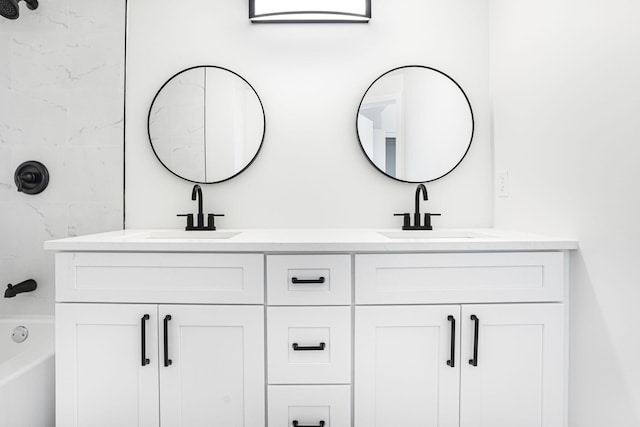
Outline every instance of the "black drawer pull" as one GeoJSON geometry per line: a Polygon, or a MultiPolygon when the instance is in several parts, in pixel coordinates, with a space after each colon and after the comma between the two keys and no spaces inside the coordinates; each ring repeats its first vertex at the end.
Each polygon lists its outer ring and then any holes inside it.
{"type": "Polygon", "coordinates": [[[451,367],[455,367],[455,317],[451,315],[449,315],[447,319],[451,322],[451,335],[450,354],[450,358],[451,359],[447,360],[447,365],[451,367]]]}
{"type": "Polygon", "coordinates": [[[317,346],[301,346],[300,347],[298,343],[294,343],[293,342],[292,347],[294,351],[321,351],[325,349],[326,345],[323,341],[317,346]]]}
{"type": "Polygon", "coordinates": [[[473,366],[477,366],[478,364],[478,351],[479,329],[479,319],[476,315],[472,315],[470,316],[471,320],[475,322],[474,329],[474,343],[473,358],[469,360],[469,364],[473,366]]]}
{"type": "Polygon", "coordinates": [[[292,277],[291,280],[293,284],[321,284],[325,282],[325,277],[321,276],[317,279],[299,279],[296,277],[292,277]]]}
{"type": "Polygon", "coordinates": [[[141,366],[145,366],[150,363],[150,359],[146,358],[146,320],[149,320],[150,317],[149,314],[144,314],[141,320],[141,366]]]}
{"type": "Polygon", "coordinates": [[[172,319],[171,315],[166,315],[164,319],[164,366],[167,367],[171,365],[173,361],[169,358],[168,351],[168,322],[172,319]]]}
{"type": "Polygon", "coordinates": [[[324,427],[325,425],[325,421],[321,420],[317,426],[309,426],[298,424],[300,423],[296,420],[293,420],[292,422],[292,426],[295,427],[324,427]]]}

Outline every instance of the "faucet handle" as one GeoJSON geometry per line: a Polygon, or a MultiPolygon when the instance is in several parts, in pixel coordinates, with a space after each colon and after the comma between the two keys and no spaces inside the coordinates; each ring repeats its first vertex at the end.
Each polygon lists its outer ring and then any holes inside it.
{"type": "Polygon", "coordinates": [[[226,216],[223,214],[208,214],[207,227],[208,230],[216,230],[215,223],[215,218],[216,216],[220,217],[221,216],[226,216]]]}
{"type": "Polygon", "coordinates": [[[410,221],[410,213],[395,213],[394,216],[402,216],[403,218],[403,225],[402,229],[405,230],[409,229],[411,228],[410,221]]]}
{"type": "Polygon", "coordinates": [[[190,214],[177,214],[178,217],[187,217],[187,224],[185,228],[185,230],[190,230],[194,229],[194,216],[191,212],[190,214]]]}
{"type": "Polygon", "coordinates": [[[432,230],[431,219],[432,216],[441,216],[441,214],[439,213],[425,213],[424,216],[424,224],[422,229],[428,230],[432,230]]]}

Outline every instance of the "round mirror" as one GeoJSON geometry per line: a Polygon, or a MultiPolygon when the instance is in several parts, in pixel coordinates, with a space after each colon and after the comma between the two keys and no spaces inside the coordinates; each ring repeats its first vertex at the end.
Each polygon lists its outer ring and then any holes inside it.
{"type": "Polygon", "coordinates": [[[473,114],[468,98],[460,86],[450,77],[441,71],[425,66],[404,66],[392,70],[382,75],[372,83],[365,93],[359,107],[356,126],[361,146],[371,163],[384,174],[399,181],[416,183],[432,181],[448,174],[462,161],[471,144],[474,128],[473,114]]]}
{"type": "Polygon", "coordinates": [[[181,71],[172,77],[160,88],[151,105],[148,118],[148,133],[153,150],[158,159],[169,171],[186,180],[201,183],[216,183],[228,180],[242,172],[253,162],[262,145],[265,129],[265,118],[263,106],[253,87],[239,75],[229,70],[215,66],[198,66],[181,71]]]}

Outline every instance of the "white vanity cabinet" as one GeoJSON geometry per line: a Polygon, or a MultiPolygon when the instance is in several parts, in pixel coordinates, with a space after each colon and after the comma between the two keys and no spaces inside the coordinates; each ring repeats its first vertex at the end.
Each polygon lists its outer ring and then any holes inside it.
{"type": "Polygon", "coordinates": [[[354,417],[356,427],[411,425],[446,427],[556,427],[564,425],[565,373],[565,307],[563,303],[565,255],[561,252],[527,253],[440,254],[387,254],[355,256],[356,273],[354,417]],[[501,304],[486,304],[489,298],[501,304]]]}
{"type": "Polygon", "coordinates": [[[232,427],[265,426],[263,266],[263,256],[254,254],[233,255],[219,254],[135,254],[61,253],[57,259],[59,300],[56,305],[57,425],[68,427],[128,426],[137,427],[222,425],[232,427]],[[207,304],[195,304],[200,301],[182,293],[181,286],[207,298],[207,304]],[[239,300],[256,304],[228,305],[239,300]],[[101,297],[92,301],[91,292],[99,292],[101,297]],[[175,299],[193,304],[171,304],[175,299]],[[151,290],[147,294],[139,295],[146,286],[151,290]],[[110,282],[116,290],[109,295],[110,282]],[[106,303],[102,300],[117,300],[119,303],[106,303]],[[181,280],[180,267],[186,270],[181,280]],[[71,301],[59,301],[66,295],[71,301]]]}
{"type": "Polygon", "coordinates": [[[565,305],[555,303],[530,304],[462,305],[461,359],[459,364],[461,372],[460,427],[505,427],[509,426],[530,427],[552,427],[564,425],[565,372],[565,305]],[[475,323],[479,325],[476,340],[475,323]]]}
{"type": "Polygon", "coordinates": [[[482,427],[543,426],[553,427],[563,425],[564,368],[564,309],[562,304],[499,304],[501,305],[356,307],[355,412],[356,426],[387,426],[406,425],[482,427]],[[470,315],[479,319],[478,341],[475,340],[475,322],[470,315]],[[453,322],[446,319],[450,316],[455,320],[455,335],[451,333],[453,322]]]}
{"type": "Polygon", "coordinates": [[[86,426],[129,426],[150,427],[159,426],[159,404],[157,307],[152,305],[62,304],[56,306],[56,425],[77,427],[86,426]],[[143,330],[142,319],[145,314],[154,314],[148,321],[145,340],[150,363],[143,366],[141,361],[142,355],[141,339],[143,330]]]}
{"type": "Polygon", "coordinates": [[[49,242],[45,247],[56,251],[56,416],[59,427],[186,427],[209,426],[240,427],[388,427],[407,426],[450,427],[567,427],[568,329],[568,252],[578,247],[574,241],[499,232],[481,233],[460,231],[421,235],[360,230],[250,230],[215,234],[183,232],[179,230],[128,230],[49,242]]]}
{"type": "Polygon", "coordinates": [[[268,427],[312,426],[317,427],[347,427],[351,425],[352,332],[351,283],[351,254],[270,254],[266,256],[267,274],[267,313],[268,427]]]}

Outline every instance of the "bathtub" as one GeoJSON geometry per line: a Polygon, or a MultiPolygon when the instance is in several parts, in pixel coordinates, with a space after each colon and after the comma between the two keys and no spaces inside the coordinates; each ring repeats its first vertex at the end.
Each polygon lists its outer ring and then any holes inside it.
{"type": "Polygon", "coordinates": [[[54,323],[53,316],[36,316],[32,317],[0,317],[0,427],[53,427],[55,423],[54,408],[54,394],[55,390],[54,379],[54,323]],[[21,343],[16,343],[12,338],[13,330],[19,326],[25,326],[28,331],[28,337],[21,343]]]}

